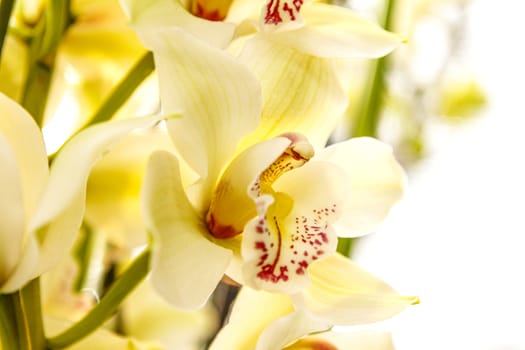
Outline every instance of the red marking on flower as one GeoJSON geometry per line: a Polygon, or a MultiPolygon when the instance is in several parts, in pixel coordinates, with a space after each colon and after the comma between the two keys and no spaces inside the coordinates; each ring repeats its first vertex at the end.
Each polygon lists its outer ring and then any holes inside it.
{"type": "Polygon", "coordinates": [[[255,244],[255,249],[259,250],[263,250],[261,251],[265,252],[267,251],[266,245],[265,243],[261,241],[257,241],[255,244]]]}
{"type": "MultiPolygon", "coordinates": [[[[286,281],[289,279],[287,266],[280,266],[278,275],[276,272],[276,268],[279,261],[281,257],[282,235],[278,222],[276,217],[273,217],[277,233],[278,240],[277,245],[277,251],[275,257],[272,262],[267,264],[263,265],[267,258],[268,258],[268,254],[261,256],[258,266],[262,265],[262,269],[257,275],[260,279],[271,282],[276,283],[280,281],[286,281]]],[[[256,244],[256,250],[257,248],[257,242],[256,244]]],[[[265,244],[264,246],[265,250],[266,248],[265,244]]]]}
{"type": "Polygon", "coordinates": [[[264,20],[265,24],[273,24],[277,25],[283,21],[280,15],[279,10],[280,0],[270,0],[267,5],[266,8],[266,14],[264,20]]]}
{"type": "MultiPolygon", "coordinates": [[[[282,3],[281,0],[271,0],[267,3],[266,10],[264,21],[267,24],[272,24],[277,25],[283,22],[282,14],[287,14],[290,21],[295,21],[302,5],[303,5],[303,0],[293,0],[290,5],[289,0],[284,0],[282,3]]],[[[292,149],[292,155],[295,159],[299,159],[303,157],[297,153],[295,155],[292,149]]]]}

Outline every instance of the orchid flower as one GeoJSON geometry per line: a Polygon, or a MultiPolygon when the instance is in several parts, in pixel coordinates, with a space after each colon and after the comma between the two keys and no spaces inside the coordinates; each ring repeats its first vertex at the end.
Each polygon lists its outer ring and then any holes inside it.
{"type": "Polygon", "coordinates": [[[158,116],[133,119],[109,125],[99,125],[86,130],[80,134],[65,147],[49,169],[44,142],[41,133],[32,118],[24,109],[4,95],[0,93],[0,109],[2,113],[0,120],[0,155],[2,167],[0,174],[1,195],[0,200],[0,211],[2,219],[0,225],[0,294],[13,292],[59,263],[64,251],[70,248],[75,238],[81,223],[84,209],[86,181],[92,166],[100,156],[109,150],[114,142],[134,129],[147,126],[164,118],[158,116]]]}
{"type": "MultiPolygon", "coordinates": [[[[255,349],[259,350],[288,349],[309,349],[308,343],[319,343],[327,345],[324,341],[315,340],[309,337],[303,338],[309,334],[327,331],[334,325],[354,325],[379,321],[395,315],[409,305],[418,302],[417,297],[403,297],[381,280],[359,267],[348,259],[339,255],[334,255],[312,264],[310,271],[312,284],[302,292],[293,296],[254,290],[248,287],[242,288],[234,304],[228,323],[218,334],[211,346],[211,350],[234,349],[255,349]]],[[[376,342],[385,346],[389,345],[388,340],[380,337],[383,341],[376,342]]]]}
{"type": "MultiPolygon", "coordinates": [[[[143,187],[145,220],[154,237],[152,280],[158,291],[176,306],[192,309],[203,305],[225,272],[236,281],[253,287],[294,294],[309,285],[307,269],[310,263],[334,253],[337,242],[336,224],[346,226],[338,233],[343,236],[361,235],[372,231],[400,197],[404,186],[404,173],[395,160],[389,147],[373,139],[356,139],[322,150],[335,123],[347,104],[330,61],[281,46],[274,55],[274,42],[251,40],[238,60],[222,49],[228,42],[228,23],[208,21],[191,16],[178,3],[129,1],[127,10],[133,25],[147,48],[153,51],[159,80],[163,113],[183,113],[184,117],[169,121],[166,125],[180,157],[164,152],[155,153],[150,160],[143,187]],[[182,183],[179,173],[181,165],[192,169],[200,179],[190,186],[182,183]],[[246,64],[252,57],[254,63],[249,70],[246,64]],[[258,81],[251,69],[261,73],[258,81]],[[265,51],[255,58],[260,47],[265,51]],[[175,283],[172,276],[180,276],[175,283]]],[[[376,35],[392,36],[378,28],[376,35]]],[[[394,47],[388,40],[386,52],[394,47]]]]}

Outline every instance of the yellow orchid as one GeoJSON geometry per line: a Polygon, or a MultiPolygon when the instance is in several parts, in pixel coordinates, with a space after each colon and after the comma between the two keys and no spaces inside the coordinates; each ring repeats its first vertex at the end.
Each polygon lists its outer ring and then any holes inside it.
{"type": "Polygon", "coordinates": [[[0,93],[0,110],[2,114],[0,121],[0,153],[2,168],[1,176],[2,195],[0,199],[0,211],[2,218],[0,225],[0,293],[10,293],[20,288],[58,263],[62,257],[62,252],[70,248],[80,226],[84,209],[85,191],[88,174],[92,166],[99,157],[110,149],[113,143],[134,129],[147,126],[164,118],[158,117],[139,118],[110,125],[101,125],[86,130],[69,143],[55,160],[52,167],[48,170],[48,162],[42,135],[30,115],[12,100],[0,93]]]}
{"type": "MultiPolygon", "coordinates": [[[[178,158],[166,152],[155,153],[151,159],[143,186],[145,219],[154,237],[152,279],[158,291],[168,300],[179,307],[194,308],[203,305],[225,272],[236,281],[257,288],[295,293],[309,284],[307,269],[310,263],[334,252],[337,244],[336,224],[346,226],[338,232],[342,236],[354,236],[370,232],[400,197],[404,186],[404,173],[395,160],[389,147],[373,139],[356,139],[322,150],[334,125],[347,104],[330,60],[313,56],[273,41],[255,37],[246,44],[238,59],[222,49],[229,41],[232,29],[228,23],[207,21],[190,15],[178,2],[156,1],[151,2],[127,1],[127,12],[146,47],[153,51],[160,84],[161,107],[164,113],[183,113],[184,117],[167,122],[168,130],[184,165],[190,167],[200,179],[190,187],[181,184],[178,158]],[[172,276],[184,276],[173,283],[172,276]],[[314,157],[315,150],[321,151],[314,157]]],[[[395,46],[389,38],[386,44],[378,39],[384,53],[395,46]]],[[[392,34],[373,27],[377,36],[391,38],[392,34]]]]}
{"type": "MultiPolygon", "coordinates": [[[[366,336],[357,337],[333,335],[320,335],[315,337],[324,337],[325,341],[315,340],[320,338],[303,337],[315,332],[327,331],[334,325],[355,325],[374,322],[386,319],[402,311],[405,307],[418,301],[417,297],[403,297],[385,283],[356,265],[346,258],[339,255],[332,255],[326,259],[313,263],[310,272],[312,282],[310,286],[301,293],[291,296],[263,291],[256,291],[247,287],[242,288],[234,304],[228,324],[220,331],[211,346],[211,350],[240,349],[244,350],[253,349],[262,350],[287,349],[315,349],[312,344],[320,343],[324,345],[338,343],[343,340],[356,345],[358,340],[366,340],[366,336]],[[304,303],[307,298],[310,302],[304,303]]],[[[378,337],[375,342],[379,349],[391,349],[388,337],[378,337]]],[[[373,342],[366,341],[370,347],[373,342]]]]}

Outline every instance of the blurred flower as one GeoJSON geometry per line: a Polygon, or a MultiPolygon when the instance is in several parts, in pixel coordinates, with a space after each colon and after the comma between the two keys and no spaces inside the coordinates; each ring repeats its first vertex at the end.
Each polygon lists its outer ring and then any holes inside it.
{"type": "Polygon", "coordinates": [[[368,350],[395,350],[391,335],[392,334],[386,332],[370,331],[354,331],[345,333],[327,332],[318,334],[301,339],[282,350],[330,350],[345,349],[368,350]]]}
{"type": "Polygon", "coordinates": [[[2,196],[0,200],[0,210],[2,217],[0,228],[1,253],[0,274],[0,292],[9,293],[21,288],[24,284],[56,265],[63,257],[61,252],[66,251],[71,247],[80,226],[84,210],[85,188],[89,171],[97,159],[111,148],[111,143],[136,128],[145,127],[163,118],[159,117],[139,118],[107,126],[101,125],[89,129],[80,134],[66,146],[54,161],[50,171],[41,133],[29,114],[13,101],[0,94],[0,108],[3,112],[3,116],[0,120],[0,140],[3,169],[1,173],[2,196]]]}
{"type": "Polygon", "coordinates": [[[129,253],[135,248],[147,244],[148,236],[141,216],[139,195],[147,160],[150,154],[156,150],[175,150],[165,130],[157,128],[150,130],[133,133],[122,139],[107,156],[95,164],[89,176],[87,187],[86,208],[85,219],[92,229],[104,235],[109,243],[129,253]]]}
{"type": "Polygon", "coordinates": [[[485,93],[474,77],[463,74],[451,74],[445,77],[439,92],[440,114],[450,121],[459,121],[468,119],[474,115],[486,105],[487,101],[485,93]]]}
{"type": "Polygon", "coordinates": [[[290,297],[282,294],[256,291],[244,286],[236,300],[228,324],[221,330],[211,346],[211,350],[234,349],[280,349],[302,337],[314,332],[326,331],[334,325],[355,325],[379,321],[397,314],[407,306],[418,302],[418,297],[403,297],[385,283],[356,265],[346,258],[339,255],[333,255],[325,259],[313,263],[310,271],[312,284],[301,293],[290,297]]]}
{"type": "Polygon", "coordinates": [[[167,350],[197,350],[202,349],[218,326],[218,316],[215,309],[209,305],[197,311],[181,311],[176,309],[157,295],[153,289],[150,281],[146,279],[129,297],[123,305],[120,317],[123,333],[139,340],[153,344],[158,344],[167,350]]]}
{"type": "MultiPolygon", "coordinates": [[[[149,344],[145,342],[141,342],[129,337],[122,336],[102,328],[89,335],[85,338],[72,345],[67,348],[69,350],[90,350],[94,349],[101,350],[162,350],[165,348],[155,345],[149,344]]],[[[64,321],[59,320],[49,317],[45,317],[45,327],[47,332],[51,334],[55,334],[69,326],[69,323],[64,321]]]]}
{"type": "Polygon", "coordinates": [[[28,47],[23,41],[15,36],[7,34],[5,39],[3,52],[0,64],[0,92],[5,94],[12,99],[16,101],[20,100],[22,94],[25,81],[27,74],[27,65],[28,47]]]}
{"type": "MultiPolygon", "coordinates": [[[[105,1],[77,0],[71,2],[71,14],[74,19],[58,46],[44,119],[44,134],[49,154],[54,153],[74,132],[87,123],[118,82],[145,52],[137,36],[126,24],[126,20],[117,0],[105,1]]],[[[155,81],[150,79],[146,81],[115,116],[145,115],[153,113],[157,106],[155,81]]]]}

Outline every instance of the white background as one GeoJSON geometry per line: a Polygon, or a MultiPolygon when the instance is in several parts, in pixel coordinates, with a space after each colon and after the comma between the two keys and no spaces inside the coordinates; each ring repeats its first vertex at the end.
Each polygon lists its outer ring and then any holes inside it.
{"type": "Polygon", "coordinates": [[[393,331],[397,350],[469,349],[516,350],[525,349],[525,54],[525,2],[518,0],[497,1],[479,0],[470,5],[466,50],[466,56],[470,69],[479,79],[488,94],[489,104],[479,118],[442,136],[429,158],[410,174],[410,187],[404,200],[393,211],[381,231],[366,238],[360,245],[356,258],[359,263],[394,286],[403,294],[420,296],[422,304],[410,308],[404,313],[391,320],[375,326],[393,331]]]}

